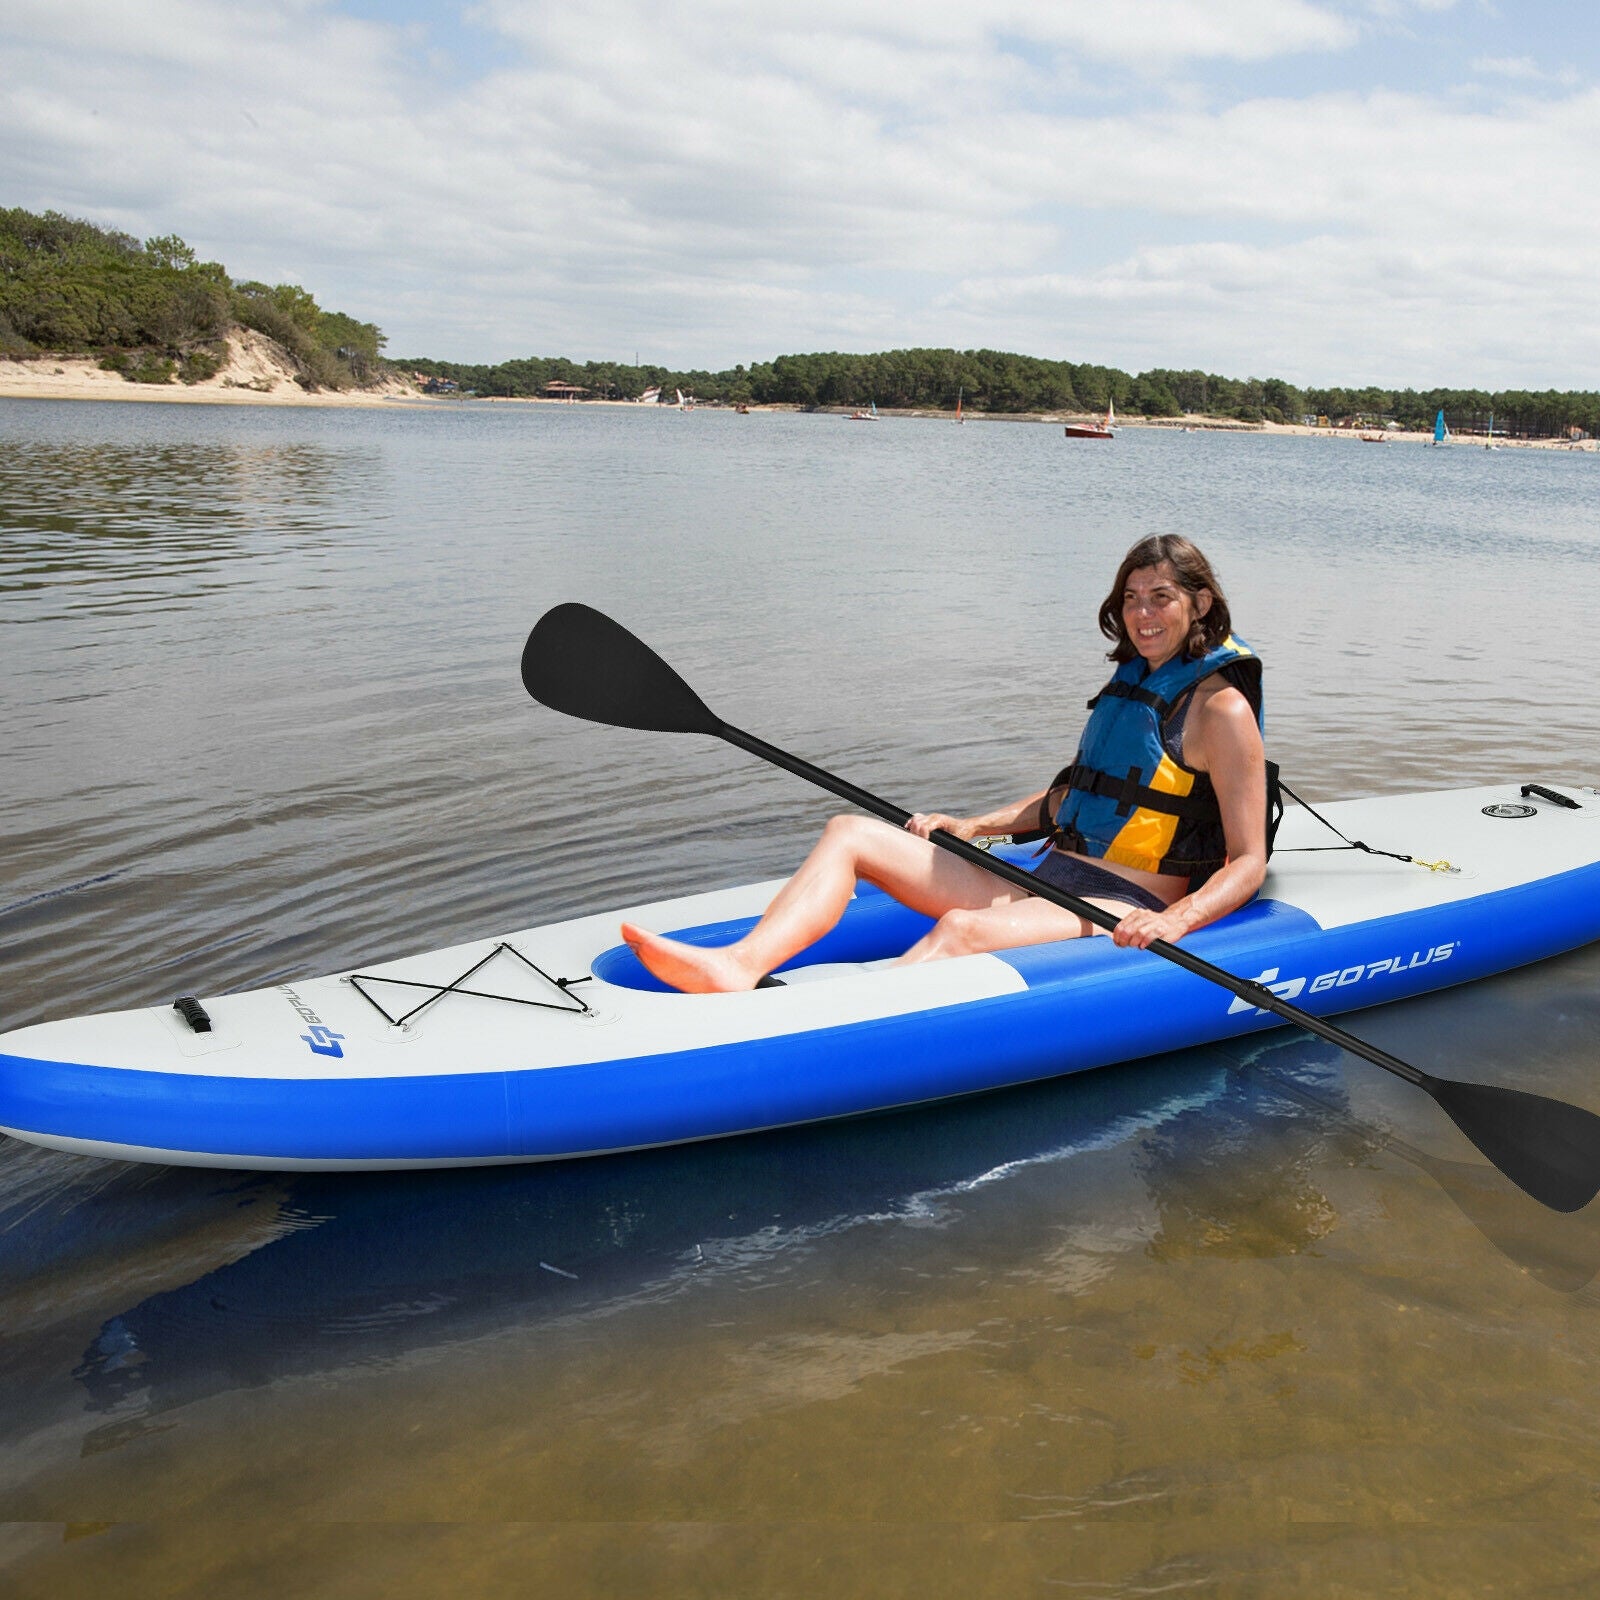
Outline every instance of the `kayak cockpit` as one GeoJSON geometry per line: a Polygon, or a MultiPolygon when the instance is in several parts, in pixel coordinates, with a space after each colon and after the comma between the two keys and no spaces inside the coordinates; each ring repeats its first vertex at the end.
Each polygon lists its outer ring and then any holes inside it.
{"type": "MultiPolygon", "coordinates": [[[[781,975],[820,966],[854,966],[890,960],[904,953],[933,926],[931,919],[904,906],[882,891],[866,887],[856,896],[837,925],[830,932],[777,971],[781,975]]],[[[602,951],[591,963],[590,972],[603,982],[628,989],[670,993],[670,989],[643,966],[628,946],[620,944],[602,951]]],[[[705,949],[731,944],[749,932],[758,919],[748,916],[683,928],[662,930],[670,938],[705,949]]]]}

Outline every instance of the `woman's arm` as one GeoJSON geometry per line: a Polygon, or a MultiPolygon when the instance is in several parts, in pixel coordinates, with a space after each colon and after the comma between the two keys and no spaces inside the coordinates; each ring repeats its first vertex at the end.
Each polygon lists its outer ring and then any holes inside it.
{"type": "Polygon", "coordinates": [[[1192,710],[1185,736],[1185,763],[1209,774],[1219,802],[1228,857],[1226,865],[1196,890],[1174,902],[1165,912],[1134,911],[1124,918],[1112,936],[1119,945],[1147,948],[1156,938],[1172,942],[1246,904],[1260,888],[1266,873],[1266,789],[1264,748],[1253,711],[1242,693],[1228,685],[1210,694],[1192,710]]]}
{"type": "Polygon", "coordinates": [[[937,828],[969,841],[977,837],[1009,835],[1014,832],[1031,830],[1037,827],[1039,807],[1045,796],[1045,791],[1040,791],[1020,801],[1000,807],[981,816],[958,818],[941,813],[915,814],[906,824],[906,829],[925,839],[937,828]]]}

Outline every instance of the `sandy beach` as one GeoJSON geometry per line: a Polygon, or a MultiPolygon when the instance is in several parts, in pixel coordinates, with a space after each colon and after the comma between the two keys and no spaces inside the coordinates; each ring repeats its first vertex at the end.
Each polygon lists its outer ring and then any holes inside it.
{"type": "Polygon", "coordinates": [[[213,378],[192,384],[175,381],[163,384],[130,382],[116,372],[104,370],[93,356],[43,356],[26,360],[0,359],[0,398],[71,400],[108,400],[165,403],[207,403],[306,406],[362,406],[423,399],[414,381],[392,376],[380,385],[364,389],[307,391],[297,383],[293,367],[274,343],[252,330],[237,330],[227,339],[228,360],[213,378]]]}

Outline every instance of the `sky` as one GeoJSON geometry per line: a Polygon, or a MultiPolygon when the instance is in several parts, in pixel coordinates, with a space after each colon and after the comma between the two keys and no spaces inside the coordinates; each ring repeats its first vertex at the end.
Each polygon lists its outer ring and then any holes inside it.
{"type": "Polygon", "coordinates": [[[1591,4],[1424,0],[653,0],[7,0],[0,12],[0,205],[57,210],[144,237],[175,233],[237,277],[303,284],[323,305],[380,325],[390,354],[482,362],[539,354],[719,369],[802,351],[977,346],[1138,370],[1159,366],[1322,384],[1600,389],[1600,30],[1591,4]]]}

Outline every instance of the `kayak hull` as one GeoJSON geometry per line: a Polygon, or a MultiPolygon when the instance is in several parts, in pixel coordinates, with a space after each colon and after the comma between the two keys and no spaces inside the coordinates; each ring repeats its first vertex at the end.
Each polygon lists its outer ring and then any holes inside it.
{"type": "MultiPolygon", "coordinates": [[[[31,1026],[0,1037],[0,1130],[37,1144],[97,1156],[232,1168],[364,1169],[554,1160],[679,1143],[892,1109],[1025,1083],[1280,1026],[1276,1018],[1148,952],[1119,950],[1107,939],[1066,942],[898,968],[888,963],[929,925],[875,890],[851,905],[837,930],[783,973],[785,986],[731,996],[687,996],[663,991],[615,939],[622,916],[710,945],[728,940],[760,913],[772,883],[572,920],[394,963],[203,1001],[209,1033],[167,1006],[31,1026]]],[[[1263,896],[1239,912],[1185,940],[1185,948],[1234,973],[1261,981],[1302,1009],[1327,1016],[1501,973],[1600,939],[1600,797],[1579,789],[1577,811],[1541,804],[1522,819],[1485,818],[1517,789],[1456,791],[1323,808],[1340,826],[1355,820],[1372,842],[1418,842],[1402,830],[1431,815],[1466,869],[1458,875],[1346,852],[1282,851],[1283,841],[1314,836],[1300,812],[1288,818],[1263,896]],[[1355,808],[1392,821],[1383,841],[1355,808]]]]}

